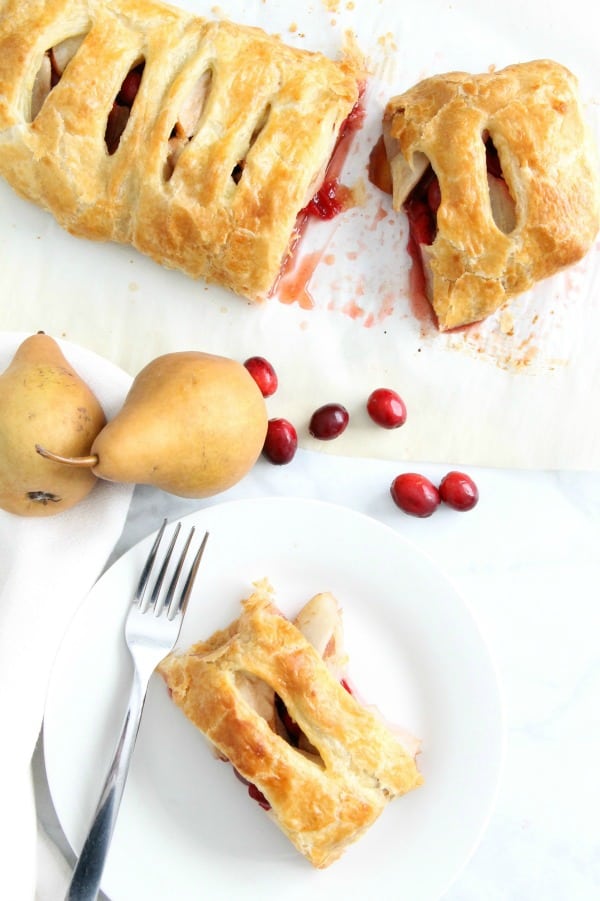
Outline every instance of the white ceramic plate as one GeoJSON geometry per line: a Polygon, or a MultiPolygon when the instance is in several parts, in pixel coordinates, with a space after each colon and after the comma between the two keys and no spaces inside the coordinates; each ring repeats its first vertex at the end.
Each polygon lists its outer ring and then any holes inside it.
{"type": "MultiPolygon", "coordinates": [[[[201,735],[171,703],[160,677],[152,681],[103,885],[111,899],[154,901],[197,896],[237,901],[242,899],[409,898],[414,901],[439,898],[468,860],[486,824],[495,797],[503,750],[503,724],[496,675],[477,627],[455,589],[427,558],[390,528],[350,510],[317,501],[272,498],[234,502],[207,508],[185,518],[211,535],[179,644],[185,646],[230,622],[255,580],[268,575],[284,613],[294,614],[313,593],[330,589],[342,603],[351,677],[364,699],[377,704],[387,717],[422,737],[421,765],[425,786],[391,804],[368,834],[327,871],[314,871],[245,792],[229,767],[214,760],[201,735]]],[[[44,745],[49,784],[59,819],[74,850],[80,848],[107,767],[126,704],[131,670],[120,629],[127,604],[150,544],[150,537],[122,557],[97,583],[70,627],[55,663],[45,714],[44,745]]]]}

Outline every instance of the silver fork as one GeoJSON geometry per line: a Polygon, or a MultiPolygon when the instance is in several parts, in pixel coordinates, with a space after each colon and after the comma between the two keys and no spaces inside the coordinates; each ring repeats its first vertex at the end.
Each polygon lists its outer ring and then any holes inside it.
{"type": "Polygon", "coordinates": [[[65,901],[94,901],[98,894],[105,863],[121,800],[137,735],[149,681],[154,669],[173,648],[177,640],[196,575],[208,537],[206,533],[190,567],[181,591],[177,589],[194,532],[192,527],[176,564],[166,593],[161,591],[182,524],[177,523],[149,598],[147,591],[152,574],[158,565],[158,553],[167,523],[164,519],[143,569],[125,622],[125,640],[134,664],[134,675],[128,708],[114,754],[97,806],[92,823],[74,871],[65,901]]]}

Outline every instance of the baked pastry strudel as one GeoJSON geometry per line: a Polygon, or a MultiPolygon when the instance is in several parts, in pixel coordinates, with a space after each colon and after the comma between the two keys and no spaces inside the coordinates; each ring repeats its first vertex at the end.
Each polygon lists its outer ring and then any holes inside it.
{"type": "Polygon", "coordinates": [[[345,657],[342,646],[340,613],[334,598],[327,593],[313,597],[292,624],[273,604],[269,585],[260,582],[251,597],[244,602],[241,616],[226,629],[197,644],[181,655],[170,654],[159,667],[174,701],[215,747],[219,756],[230,761],[239,776],[250,785],[250,791],[296,847],[318,869],[328,866],[375,821],[390,800],[418,786],[422,781],[414,759],[417,748],[414,739],[397,736],[373,709],[358,703],[343,678],[345,657]]]}
{"type": "Polygon", "coordinates": [[[276,280],[294,234],[296,218],[320,187],[341,127],[358,99],[357,70],[351,54],[339,64],[315,53],[293,49],[256,28],[202,19],[154,0],[6,0],[0,21],[0,173],[18,193],[49,210],[63,227],[77,236],[128,243],[167,267],[180,269],[193,277],[216,282],[254,301],[266,296],[276,280]]]}
{"type": "Polygon", "coordinates": [[[583,258],[600,228],[600,192],[596,152],[583,119],[575,76],[554,61],[541,60],[514,65],[488,74],[474,75],[458,72],[431,77],[389,101],[384,114],[383,135],[391,173],[394,209],[406,209],[411,227],[412,249],[420,255],[428,293],[442,331],[479,320],[491,314],[510,298],[531,288],[536,282],[583,258]]]}

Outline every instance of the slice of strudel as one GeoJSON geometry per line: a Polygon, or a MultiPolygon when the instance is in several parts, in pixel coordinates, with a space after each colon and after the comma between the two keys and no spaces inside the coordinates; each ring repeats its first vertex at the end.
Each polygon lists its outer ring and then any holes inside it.
{"type": "Polygon", "coordinates": [[[404,209],[409,218],[412,256],[422,268],[427,291],[442,331],[486,318],[512,297],[531,288],[535,283],[580,260],[589,250],[600,227],[600,186],[596,151],[585,123],[575,76],[555,61],[538,60],[479,75],[456,72],[430,77],[388,102],[384,115],[383,132],[395,209],[404,209]]]}
{"type": "Polygon", "coordinates": [[[0,20],[0,174],[20,194],[50,211],[66,230],[85,238],[129,243],[163,265],[221,285],[251,300],[263,299],[273,287],[294,237],[297,216],[319,189],[342,126],[356,104],[359,92],[354,54],[337,63],[320,54],[293,49],[258,29],[203,19],[154,0],[6,0],[0,20]]]}
{"type": "Polygon", "coordinates": [[[228,627],[183,653],[168,655],[159,668],[174,701],[248,786],[250,792],[300,852],[318,869],[330,865],[375,822],[390,800],[422,784],[415,760],[419,743],[410,735],[392,730],[375,709],[358,702],[344,675],[346,663],[339,606],[328,592],[313,597],[292,623],[274,605],[269,584],[259,582],[254,593],[243,603],[241,616],[228,627]]]}

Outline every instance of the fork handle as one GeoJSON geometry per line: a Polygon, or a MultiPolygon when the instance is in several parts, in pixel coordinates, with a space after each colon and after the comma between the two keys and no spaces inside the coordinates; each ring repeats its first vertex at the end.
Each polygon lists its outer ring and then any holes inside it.
{"type": "Polygon", "coordinates": [[[95,901],[98,894],[106,859],[117,818],[123,792],[138,731],[150,676],[142,675],[136,668],[127,710],[111,764],[104,784],[90,828],[74,870],[65,901],[95,901]]]}

